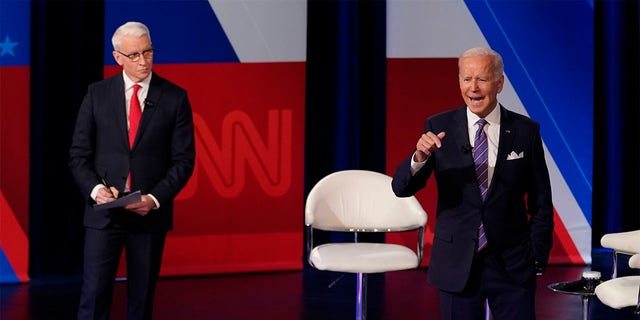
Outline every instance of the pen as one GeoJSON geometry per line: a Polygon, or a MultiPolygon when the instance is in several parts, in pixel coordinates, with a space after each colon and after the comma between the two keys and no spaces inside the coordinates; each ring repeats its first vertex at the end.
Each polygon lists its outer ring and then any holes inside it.
{"type": "Polygon", "coordinates": [[[102,184],[106,187],[110,194],[111,193],[114,197],[115,198],[116,198],[112,191],[111,190],[111,186],[108,184],[104,178],[101,178],[102,184]]]}

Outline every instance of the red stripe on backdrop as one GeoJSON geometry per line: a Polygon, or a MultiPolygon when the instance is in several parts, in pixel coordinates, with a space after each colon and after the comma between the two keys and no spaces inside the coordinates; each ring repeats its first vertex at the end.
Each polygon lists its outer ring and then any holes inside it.
{"type": "Polygon", "coordinates": [[[26,67],[0,67],[0,173],[0,187],[7,201],[13,210],[22,229],[26,232],[28,228],[29,148],[30,137],[29,132],[30,98],[29,100],[30,68],[26,67]]]}
{"type": "Polygon", "coordinates": [[[0,245],[20,281],[28,281],[27,271],[28,265],[28,226],[29,164],[29,119],[30,101],[29,97],[30,73],[30,67],[26,66],[13,67],[3,66],[0,70],[0,190],[2,196],[0,212],[0,245]]]}
{"type": "MultiPolygon", "coordinates": [[[[161,275],[227,273],[300,269],[302,265],[303,192],[305,62],[279,63],[219,63],[154,65],[154,71],[186,89],[193,108],[196,139],[196,166],[192,178],[176,199],[174,220],[175,229],[168,234],[161,275]]],[[[118,67],[107,66],[105,75],[112,75],[120,71],[118,67]]],[[[125,273],[122,264],[120,275],[125,273]]]]}
{"type": "Polygon", "coordinates": [[[0,192],[0,248],[4,253],[15,274],[20,282],[27,282],[29,279],[27,272],[28,268],[28,257],[29,247],[27,237],[20,226],[13,211],[7,202],[2,192],[0,192]]]}
{"type": "Polygon", "coordinates": [[[584,260],[580,254],[564,223],[554,208],[554,220],[555,224],[553,238],[554,243],[550,253],[549,264],[585,264],[584,260]]]}

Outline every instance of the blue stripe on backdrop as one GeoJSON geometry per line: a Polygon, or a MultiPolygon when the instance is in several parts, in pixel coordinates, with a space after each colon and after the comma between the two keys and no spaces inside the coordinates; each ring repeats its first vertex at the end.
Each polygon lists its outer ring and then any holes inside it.
{"type": "Polygon", "coordinates": [[[154,63],[191,63],[214,62],[240,62],[208,1],[204,0],[180,1],[135,1],[105,0],[105,65],[116,65],[112,56],[111,36],[118,26],[128,21],[137,21],[145,23],[150,29],[153,44],[158,53],[154,58],[154,63]]]}
{"type": "Polygon", "coordinates": [[[544,141],[589,223],[591,223],[592,202],[593,134],[593,30],[594,26],[593,7],[586,1],[465,1],[469,9],[492,48],[501,53],[505,62],[505,71],[529,115],[541,124],[541,131],[544,141]]]}
{"type": "Polygon", "coordinates": [[[25,66],[30,64],[30,26],[29,22],[31,1],[25,0],[15,0],[13,1],[3,1],[0,5],[0,66],[25,66]]]}
{"type": "Polygon", "coordinates": [[[0,283],[19,283],[20,281],[13,269],[2,249],[0,251],[0,283]]]}

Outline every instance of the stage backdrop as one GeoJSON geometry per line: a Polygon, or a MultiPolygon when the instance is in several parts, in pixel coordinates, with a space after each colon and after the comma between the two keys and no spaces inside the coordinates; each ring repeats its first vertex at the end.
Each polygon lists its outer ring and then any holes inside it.
{"type": "Polygon", "coordinates": [[[154,72],[184,87],[188,92],[194,114],[197,154],[195,171],[189,183],[176,199],[175,228],[169,233],[161,272],[164,276],[287,270],[302,269],[304,99],[306,44],[306,0],[232,1],[156,1],[140,3],[145,9],[131,1],[107,0],[105,6],[105,78],[120,70],[112,56],[111,35],[117,27],[127,21],[141,21],[150,28],[154,50],[154,72]]]}
{"type": "MultiPolygon", "coordinates": [[[[541,131],[552,183],[556,225],[550,263],[587,264],[591,262],[591,210],[593,134],[593,5],[587,1],[431,1],[387,0],[387,173],[392,174],[396,165],[411,153],[420,134],[427,116],[462,105],[457,78],[457,57],[466,49],[476,46],[489,46],[502,54],[505,64],[506,86],[498,98],[503,105],[509,109],[529,116],[541,124],[541,131]]],[[[432,178],[425,189],[416,195],[429,214],[425,262],[427,264],[432,242],[436,203],[435,182],[432,178]]]]}
{"type": "Polygon", "coordinates": [[[0,1],[0,283],[25,282],[29,280],[27,275],[28,261],[28,229],[29,155],[30,65],[30,1],[0,1]]]}

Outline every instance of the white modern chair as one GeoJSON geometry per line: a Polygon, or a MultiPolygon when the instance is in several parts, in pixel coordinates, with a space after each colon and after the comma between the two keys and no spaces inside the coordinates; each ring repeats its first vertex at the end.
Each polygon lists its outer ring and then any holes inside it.
{"type": "MultiPolygon", "coordinates": [[[[610,279],[599,284],[595,289],[595,294],[602,303],[614,309],[620,309],[628,307],[634,307],[634,313],[638,315],[640,312],[640,275],[631,275],[629,276],[623,276],[610,279]]],[[[634,254],[629,260],[629,265],[631,268],[640,269],[640,254],[634,254]]]]}
{"type": "Polygon", "coordinates": [[[618,255],[622,254],[630,256],[635,254],[640,253],[640,230],[634,230],[636,231],[631,231],[612,233],[606,234],[601,237],[601,244],[603,248],[613,249],[613,268],[611,278],[617,278],[618,262],[618,255]]]}
{"type": "Polygon", "coordinates": [[[311,190],[306,200],[305,215],[305,223],[307,230],[307,240],[306,244],[309,264],[319,270],[350,273],[356,274],[356,320],[366,319],[366,273],[380,273],[417,268],[422,261],[424,240],[424,230],[427,220],[427,215],[415,197],[397,198],[391,189],[391,177],[381,173],[363,170],[345,170],[330,174],[321,179],[311,190]],[[358,234],[365,232],[416,232],[416,248],[410,248],[400,244],[362,242],[358,242],[358,234]],[[329,243],[314,246],[312,233],[314,229],[337,232],[347,232],[353,234],[353,242],[329,243]]]}
{"type": "Polygon", "coordinates": [[[596,287],[594,293],[603,304],[616,309],[635,306],[635,314],[640,314],[640,276],[632,275],[619,277],[618,273],[619,255],[623,255],[630,256],[628,263],[630,268],[640,269],[640,230],[629,231],[605,234],[600,241],[603,248],[612,249],[612,268],[611,279],[603,282],[596,287]]]}

